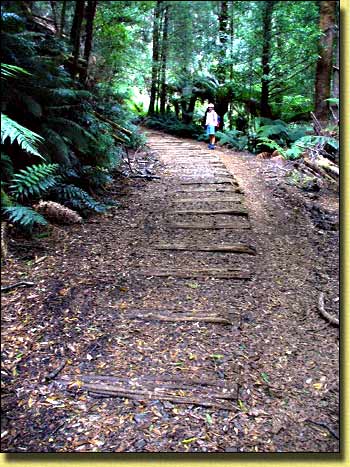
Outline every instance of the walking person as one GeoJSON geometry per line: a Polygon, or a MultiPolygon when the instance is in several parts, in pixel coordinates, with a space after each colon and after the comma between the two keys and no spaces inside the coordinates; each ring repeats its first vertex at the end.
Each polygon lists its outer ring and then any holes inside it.
{"type": "Polygon", "coordinates": [[[219,124],[219,119],[218,115],[215,111],[214,108],[214,104],[210,103],[208,106],[206,113],[206,118],[205,123],[207,135],[209,136],[209,143],[208,148],[210,149],[214,149],[215,147],[215,131],[219,124]]]}

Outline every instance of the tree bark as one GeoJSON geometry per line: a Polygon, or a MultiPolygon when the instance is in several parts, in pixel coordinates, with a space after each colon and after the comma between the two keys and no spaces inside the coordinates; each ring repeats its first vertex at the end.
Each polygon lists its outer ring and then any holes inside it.
{"type": "Polygon", "coordinates": [[[167,91],[166,86],[166,72],[167,60],[168,38],[169,11],[169,6],[165,6],[164,17],[163,30],[162,41],[161,64],[161,72],[160,95],[160,113],[163,114],[165,113],[167,91]]]}
{"type": "Polygon", "coordinates": [[[148,111],[148,115],[153,115],[155,112],[155,106],[157,95],[157,91],[159,76],[159,42],[160,24],[161,8],[162,0],[158,0],[154,10],[153,33],[153,43],[152,62],[151,85],[150,98],[150,102],[148,111]]]}
{"type": "Polygon", "coordinates": [[[64,33],[65,22],[66,16],[66,7],[67,3],[66,0],[64,0],[62,3],[62,7],[60,21],[60,25],[58,35],[61,38],[64,33]]]}
{"type": "Polygon", "coordinates": [[[86,34],[84,50],[84,58],[86,61],[86,65],[83,71],[80,76],[80,82],[85,83],[88,73],[89,60],[92,48],[93,32],[93,27],[94,19],[96,11],[97,4],[97,0],[88,0],[86,15],[86,21],[87,19],[86,28],[86,34]]]}
{"type": "Polygon", "coordinates": [[[274,1],[269,0],[264,2],[263,11],[263,46],[261,62],[262,66],[261,91],[260,108],[261,116],[264,117],[271,118],[272,116],[271,109],[269,103],[269,96],[270,74],[270,51],[272,19],[272,15],[274,6],[274,1]]]}
{"type": "Polygon", "coordinates": [[[73,47],[73,62],[71,70],[71,76],[74,78],[77,72],[78,64],[80,49],[80,43],[82,24],[83,19],[84,15],[85,1],[76,0],[75,10],[73,22],[70,36],[73,47]]]}
{"type": "Polygon", "coordinates": [[[53,20],[55,29],[55,33],[58,34],[59,32],[58,22],[56,6],[56,2],[54,1],[50,1],[50,5],[51,7],[53,20]]]}
{"type": "MultiPolygon", "coordinates": [[[[219,36],[220,44],[219,59],[219,63],[217,69],[217,77],[220,84],[224,84],[226,79],[226,56],[228,39],[229,35],[228,25],[228,2],[223,0],[220,4],[220,11],[218,19],[219,21],[219,36]]],[[[223,131],[224,123],[224,116],[227,112],[229,107],[230,98],[231,98],[230,94],[228,91],[219,93],[216,97],[215,110],[220,118],[219,129],[223,131]]]]}
{"type": "Polygon", "coordinates": [[[330,97],[330,90],[332,73],[333,49],[335,23],[336,1],[320,1],[320,18],[319,23],[321,34],[319,45],[319,56],[316,67],[315,92],[315,114],[318,120],[321,121],[324,126],[327,124],[329,113],[329,106],[326,100],[330,97]]]}

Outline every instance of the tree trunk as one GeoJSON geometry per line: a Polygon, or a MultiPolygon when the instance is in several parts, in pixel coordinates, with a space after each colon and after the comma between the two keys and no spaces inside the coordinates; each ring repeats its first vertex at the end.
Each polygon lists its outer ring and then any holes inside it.
{"type": "Polygon", "coordinates": [[[64,33],[66,10],[66,4],[67,4],[66,0],[64,0],[62,3],[61,17],[60,20],[60,26],[58,34],[59,38],[60,36],[61,38],[64,33]]]}
{"type": "Polygon", "coordinates": [[[159,77],[159,40],[160,24],[161,8],[162,0],[158,0],[154,10],[153,33],[153,43],[152,62],[151,87],[150,98],[150,102],[148,111],[148,115],[151,115],[155,113],[155,106],[157,94],[158,81],[159,77]]]}
{"type": "Polygon", "coordinates": [[[227,67],[225,62],[226,60],[226,53],[228,38],[228,1],[221,1],[220,4],[219,25],[219,35],[220,45],[219,58],[219,62],[217,70],[217,76],[220,83],[224,83],[226,75],[226,69],[227,67]]]}
{"type": "MultiPolygon", "coordinates": [[[[224,84],[226,80],[226,56],[228,39],[229,35],[228,26],[228,3],[229,2],[225,1],[220,2],[219,25],[219,36],[220,44],[219,59],[219,63],[217,69],[217,77],[220,84],[224,84]]],[[[222,130],[224,126],[224,115],[227,113],[231,97],[229,91],[222,91],[216,95],[215,110],[219,116],[220,120],[219,129],[222,130]]]]}
{"type": "Polygon", "coordinates": [[[53,20],[55,29],[55,33],[58,34],[59,32],[58,21],[57,17],[56,2],[54,1],[50,1],[50,5],[51,7],[53,20]]]}
{"type": "Polygon", "coordinates": [[[92,48],[93,32],[93,27],[94,19],[96,11],[97,4],[97,0],[88,0],[86,15],[86,21],[87,19],[86,28],[86,34],[84,50],[84,58],[86,61],[86,65],[83,71],[80,76],[80,82],[85,83],[87,77],[88,71],[89,60],[92,48]]]}
{"type": "Polygon", "coordinates": [[[336,1],[320,1],[320,20],[319,24],[322,35],[321,34],[319,45],[319,56],[316,67],[315,94],[315,114],[317,118],[323,125],[327,124],[329,113],[329,104],[324,100],[330,98],[330,88],[332,73],[333,51],[334,32],[335,24],[336,1]]]}
{"type": "Polygon", "coordinates": [[[73,48],[73,62],[71,72],[71,76],[74,78],[76,74],[78,66],[79,55],[80,51],[80,39],[81,35],[82,23],[84,15],[85,1],[76,0],[75,10],[72,28],[70,37],[72,42],[73,48]]]}
{"type": "Polygon", "coordinates": [[[165,9],[164,14],[163,33],[162,42],[161,65],[161,72],[160,95],[160,113],[163,114],[165,113],[166,101],[166,96],[167,92],[166,87],[166,69],[167,61],[168,35],[169,13],[169,6],[166,6],[165,9]]]}
{"type": "Polygon", "coordinates": [[[272,15],[274,6],[274,2],[270,0],[264,2],[263,11],[263,46],[261,64],[262,62],[261,94],[260,107],[262,117],[272,118],[269,102],[270,69],[270,47],[271,37],[272,15]]]}

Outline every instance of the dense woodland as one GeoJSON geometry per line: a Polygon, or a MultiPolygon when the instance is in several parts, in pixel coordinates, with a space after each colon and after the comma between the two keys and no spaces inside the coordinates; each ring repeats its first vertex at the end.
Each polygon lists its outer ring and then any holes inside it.
{"type": "Polygon", "coordinates": [[[138,124],[203,141],[203,117],[207,102],[214,102],[222,124],[217,135],[220,144],[236,149],[293,159],[313,154],[307,161],[311,169],[331,177],[337,177],[338,148],[339,58],[339,9],[336,1],[242,1],[236,2],[220,1],[124,1],[88,1],[27,2],[2,2],[1,12],[2,24],[2,154],[2,218],[30,231],[33,227],[47,224],[47,216],[73,222],[92,211],[103,212],[110,204],[103,194],[128,149],[136,149],[146,143],[138,124]]]}

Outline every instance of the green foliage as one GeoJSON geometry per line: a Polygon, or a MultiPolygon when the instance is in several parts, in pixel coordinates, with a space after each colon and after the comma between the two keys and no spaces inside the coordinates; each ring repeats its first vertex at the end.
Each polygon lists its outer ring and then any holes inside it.
{"type": "Polygon", "coordinates": [[[8,219],[12,222],[27,230],[31,230],[35,224],[46,225],[47,221],[43,216],[27,206],[16,205],[14,206],[3,207],[3,212],[7,215],[8,219]]]}
{"type": "Polygon", "coordinates": [[[55,187],[54,194],[58,201],[74,209],[82,211],[90,210],[96,212],[101,213],[105,212],[107,206],[97,201],[92,197],[88,193],[82,189],[72,184],[60,184],[55,187]]]}
{"type": "Polygon", "coordinates": [[[303,190],[309,192],[319,191],[320,188],[319,183],[317,177],[307,175],[302,173],[297,170],[292,170],[289,174],[287,178],[287,182],[288,184],[297,186],[303,190]]]}
{"type": "Polygon", "coordinates": [[[226,146],[230,148],[238,149],[239,150],[243,150],[247,148],[248,138],[241,131],[235,130],[229,130],[224,132],[218,131],[216,132],[216,136],[218,140],[218,144],[221,146],[226,146]]]}
{"type": "Polygon", "coordinates": [[[1,63],[1,74],[3,79],[10,78],[16,78],[18,73],[22,73],[27,75],[31,75],[26,70],[22,68],[15,65],[11,65],[3,63],[2,65],[1,63]]]}
{"type": "Polygon", "coordinates": [[[3,178],[8,181],[12,176],[14,172],[13,163],[10,157],[6,154],[2,152],[1,153],[1,170],[2,178],[3,178]]]}
{"type": "Polygon", "coordinates": [[[59,166],[56,164],[42,164],[38,165],[33,165],[21,170],[13,176],[11,188],[14,198],[27,198],[31,196],[39,196],[46,192],[56,184],[57,180],[53,174],[56,174],[59,166]]]}
{"type": "Polygon", "coordinates": [[[284,149],[275,141],[269,138],[259,138],[259,142],[257,145],[258,150],[266,150],[266,148],[267,148],[272,151],[276,150],[282,155],[284,155],[284,149]]]}
{"type": "Polygon", "coordinates": [[[338,141],[334,138],[327,136],[321,136],[309,135],[301,138],[294,142],[290,149],[287,150],[285,154],[288,159],[296,159],[300,157],[306,150],[315,146],[319,144],[322,148],[327,145],[331,147],[335,151],[339,151],[339,145],[338,141]]]}
{"type": "Polygon", "coordinates": [[[172,114],[163,115],[148,117],[143,121],[144,125],[150,128],[161,130],[168,132],[168,133],[183,137],[196,137],[200,136],[203,132],[203,128],[201,126],[194,124],[186,124],[179,120],[172,114]]]}
{"type": "Polygon", "coordinates": [[[1,141],[3,145],[8,137],[11,143],[17,142],[22,149],[29,153],[44,159],[44,157],[38,152],[37,145],[44,140],[42,137],[36,133],[26,128],[10,118],[6,114],[1,114],[1,141]]]}

